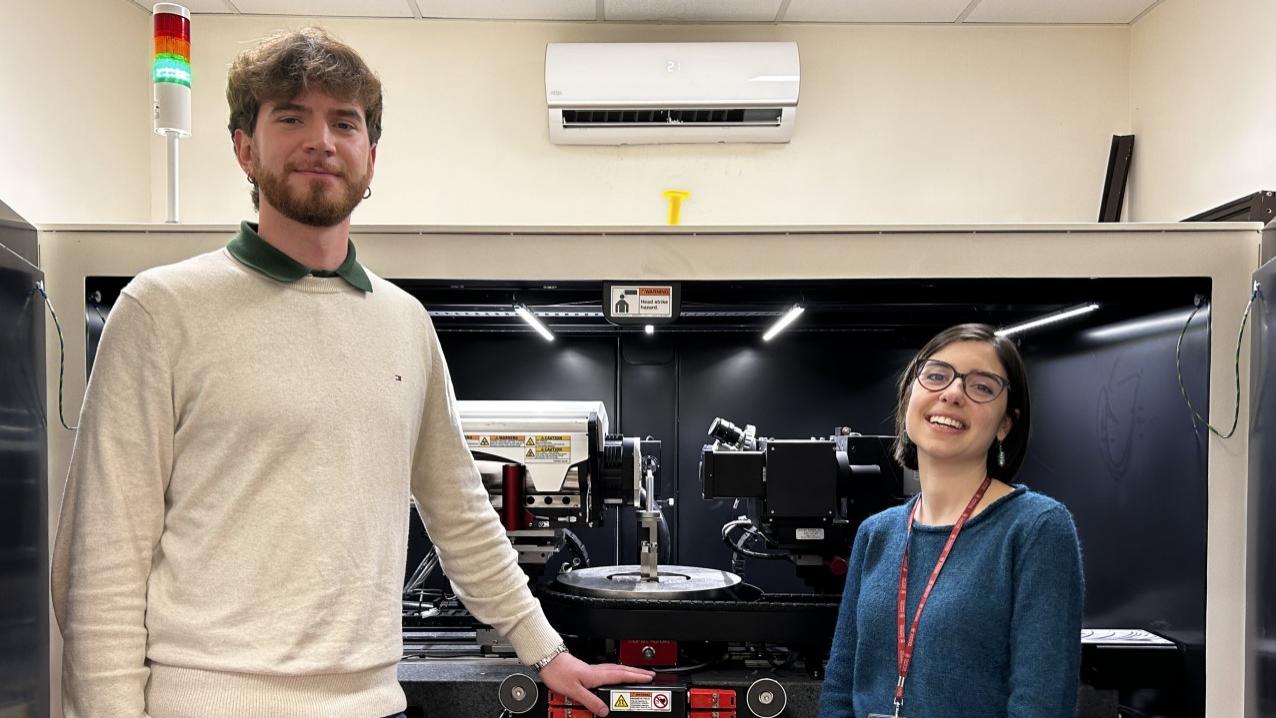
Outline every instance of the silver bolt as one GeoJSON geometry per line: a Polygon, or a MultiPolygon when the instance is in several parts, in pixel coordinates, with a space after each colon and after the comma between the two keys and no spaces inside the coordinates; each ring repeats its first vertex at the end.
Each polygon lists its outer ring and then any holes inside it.
{"type": "Polygon", "coordinates": [[[520,686],[514,686],[511,690],[511,694],[514,699],[518,701],[522,701],[526,697],[526,692],[524,688],[520,686]]]}
{"type": "Polygon", "coordinates": [[[764,691],[759,694],[758,699],[761,704],[766,705],[770,705],[774,700],[774,694],[770,691],[764,691]]]}

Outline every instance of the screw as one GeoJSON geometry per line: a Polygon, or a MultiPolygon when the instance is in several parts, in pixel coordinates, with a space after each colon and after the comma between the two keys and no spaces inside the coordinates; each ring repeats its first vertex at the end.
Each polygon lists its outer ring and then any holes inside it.
{"type": "Polygon", "coordinates": [[[511,694],[514,699],[518,701],[522,701],[525,697],[526,693],[524,688],[520,686],[516,686],[511,689],[511,694]]]}
{"type": "Polygon", "coordinates": [[[774,694],[770,691],[765,691],[760,693],[758,697],[759,702],[764,705],[770,705],[774,700],[774,694]]]}

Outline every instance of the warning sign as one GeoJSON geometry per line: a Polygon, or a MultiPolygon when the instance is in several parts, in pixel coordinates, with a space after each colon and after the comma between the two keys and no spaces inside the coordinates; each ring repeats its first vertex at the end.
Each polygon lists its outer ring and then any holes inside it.
{"type": "Polygon", "coordinates": [[[491,435],[465,434],[467,446],[472,449],[516,449],[513,453],[502,454],[515,459],[521,455],[525,463],[572,463],[571,451],[572,439],[571,435],[491,435]]]}
{"type": "Polygon", "coordinates": [[[612,691],[610,709],[615,710],[621,710],[632,712],[671,713],[671,691],[612,691]]]}
{"type": "Polygon", "coordinates": [[[525,458],[527,462],[548,463],[571,463],[571,435],[533,435],[527,437],[526,443],[529,448],[525,451],[525,458]]]}
{"type": "Polygon", "coordinates": [[[530,437],[523,435],[488,435],[466,434],[465,438],[468,446],[472,447],[487,448],[519,448],[523,446],[526,440],[530,443],[530,437]]]}
{"type": "Polygon", "coordinates": [[[610,287],[610,307],[612,315],[616,317],[661,318],[669,319],[673,317],[673,289],[671,285],[648,286],[632,285],[628,286],[614,285],[610,287]]]}

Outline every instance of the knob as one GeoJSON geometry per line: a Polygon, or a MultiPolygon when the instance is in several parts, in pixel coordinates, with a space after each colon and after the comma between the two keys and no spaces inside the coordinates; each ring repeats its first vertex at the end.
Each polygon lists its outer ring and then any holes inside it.
{"type": "Polygon", "coordinates": [[[500,702],[503,708],[513,714],[523,714],[531,710],[537,703],[539,692],[537,685],[529,676],[521,673],[515,673],[508,676],[501,682],[498,693],[500,702]]]}
{"type": "Polygon", "coordinates": [[[781,683],[769,678],[762,678],[750,685],[746,693],[746,703],[750,711],[760,718],[774,718],[779,715],[785,710],[787,703],[787,694],[781,683]]]}

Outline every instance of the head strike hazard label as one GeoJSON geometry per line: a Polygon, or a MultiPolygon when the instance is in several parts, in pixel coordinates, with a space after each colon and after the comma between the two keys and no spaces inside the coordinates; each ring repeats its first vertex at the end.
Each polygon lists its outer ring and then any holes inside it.
{"type": "Polygon", "coordinates": [[[671,712],[672,696],[671,691],[612,691],[610,697],[610,709],[619,711],[638,712],[667,713],[671,712]]]}

